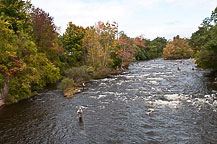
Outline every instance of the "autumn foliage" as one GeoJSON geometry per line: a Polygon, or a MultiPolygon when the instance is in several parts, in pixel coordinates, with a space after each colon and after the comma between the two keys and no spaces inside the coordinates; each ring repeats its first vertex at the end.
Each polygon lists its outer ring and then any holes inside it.
{"type": "Polygon", "coordinates": [[[166,47],[163,50],[163,57],[166,59],[174,59],[189,58],[193,56],[193,51],[189,45],[187,39],[181,38],[178,37],[180,36],[175,36],[177,37],[174,37],[173,41],[167,43],[166,47]]]}
{"type": "Polygon", "coordinates": [[[53,22],[44,12],[40,10],[40,14],[33,10],[31,10],[31,3],[19,0],[14,0],[12,1],[0,1],[0,80],[0,99],[2,99],[9,103],[13,103],[18,101],[18,100],[27,98],[31,96],[34,92],[50,83],[53,83],[60,79],[60,71],[58,67],[56,67],[55,63],[59,63],[59,61],[54,60],[55,55],[53,55],[56,51],[58,38],[55,29],[51,28],[54,26],[53,22]],[[44,18],[39,18],[41,15],[41,13],[44,18]],[[37,22],[42,21],[39,23],[37,22]]]}
{"type": "Polygon", "coordinates": [[[95,26],[89,27],[86,28],[86,35],[84,36],[83,43],[83,48],[87,53],[87,63],[92,66],[96,69],[107,68],[111,67],[113,64],[112,53],[118,52],[117,51],[117,40],[115,36],[117,35],[118,31],[117,23],[115,22],[114,21],[111,25],[108,21],[105,25],[104,23],[100,21],[95,26]]]}
{"type": "Polygon", "coordinates": [[[61,36],[58,32],[58,29],[54,23],[54,19],[48,13],[41,9],[33,7],[30,1],[16,0],[6,0],[4,1],[0,1],[0,99],[4,100],[8,103],[13,103],[31,96],[49,83],[54,83],[63,78],[63,84],[61,89],[73,88],[74,85],[78,85],[79,82],[87,80],[91,78],[101,78],[117,71],[120,72],[123,68],[127,68],[129,64],[137,60],[147,60],[161,56],[163,47],[165,42],[165,38],[157,38],[151,41],[141,36],[132,39],[123,32],[119,32],[117,22],[104,22],[100,21],[94,25],[85,28],[81,26],[76,25],[71,22],[68,23],[66,30],[61,36]]]}
{"type": "Polygon", "coordinates": [[[136,60],[135,55],[134,55],[136,51],[135,47],[134,49],[132,44],[135,42],[129,37],[125,36],[121,36],[119,40],[119,47],[120,49],[118,53],[117,58],[119,58],[121,61],[121,67],[128,67],[130,63],[136,60]]]}

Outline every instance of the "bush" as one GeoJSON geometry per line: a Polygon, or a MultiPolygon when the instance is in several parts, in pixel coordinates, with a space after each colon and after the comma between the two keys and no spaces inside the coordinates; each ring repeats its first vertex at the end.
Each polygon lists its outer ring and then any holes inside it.
{"type": "Polygon", "coordinates": [[[73,67],[65,71],[65,73],[66,77],[67,77],[74,80],[75,82],[80,81],[84,81],[89,80],[89,79],[93,72],[93,68],[91,67],[89,67],[85,65],[84,66],[78,67],[73,67]]]}
{"type": "Polygon", "coordinates": [[[111,69],[107,68],[104,68],[100,69],[94,72],[93,78],[95,79],[99,79],[108,77],[111,72],[111,69]]]}
{"type": "Polygon", "coordinates": [[[66,90],[74,87],[74,80],[69,78],[64,78],[61,83],[58,87],[60,89],[64,91],[66,90]]]}

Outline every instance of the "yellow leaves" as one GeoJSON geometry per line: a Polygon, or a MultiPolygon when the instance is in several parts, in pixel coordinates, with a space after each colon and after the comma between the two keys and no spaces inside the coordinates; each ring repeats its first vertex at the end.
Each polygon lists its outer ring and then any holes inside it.
{"type": "Polygon", "coordinates": [[[87,50],[88,54],[88,61],[95,69],[98,67],[104,67],[108,66],[112,63],[111,54],[111,53],[115,52],[117,53],[118,52],[117,47],[116,49],[118,43],[116,39],[115,40],[115,36],[118,31],[116,25],[118,24],[110,24],[108,21],[105,25],[103,22],[99,21],[97,25],[94,26],[96,27],[90,27],[86,28],[86,32],[83,41],[83,49],[87,50]]]}
{"type": "Polygon", "coordinates": [[[186,39],[182,39],[178,37],[178,38],[175,37],[173,41],[167,43],[166,47],[163,50],[163,57],[166,59],[175,59],[184,58],[188,58],[192,56],[193,52],[188,44],[187,40],[186,39]]]}
{"type": "Polygon", "coordinates": [[[10,51],[6,51],[5,53],[10,57],[11,57],[15,58],[16,56],[16,52],[10,51]]]}
{"type": "Polygon", "coordinates": [[[8,68],[4,65],[0,64],[0,69],[1,73],[3,72],[4,74],[6,70],[7,72],[8,68]]]}
{"type": "Polygon", "coordinates": [[[22,71],[27,67],[26,63],[22,63],[22,66],[20,67],[20,71],[22,71]]]}

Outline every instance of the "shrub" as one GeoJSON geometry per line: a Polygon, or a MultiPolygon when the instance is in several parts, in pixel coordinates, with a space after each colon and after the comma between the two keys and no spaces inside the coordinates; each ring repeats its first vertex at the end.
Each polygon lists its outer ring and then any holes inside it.
{"type": "Polygon", "coordinates": [[[58,87],[60,89],[64,91],[66,90],[74,87],[74,83],[73,79],[68,78],[64,78],[61,83],[58,87]]]}
{"type": "Polygon", "coordinates": [[[111,69],[107,68],[104,68],[100,69],[94,72],[93,78],[95,79],[99,79],[108,77],[111,72],[111,69]]]}
{"type": "Polygon", "coordinates": [[[67,77],[74,80],[75,82],[80,81],[86,80],[85,81],[89,79],[93,72],[93,68],[91,67],[89,67],[85,65],[84,66],[78,67],[73,67],[65,71],[65,73],[66,77],[67,77]]]}

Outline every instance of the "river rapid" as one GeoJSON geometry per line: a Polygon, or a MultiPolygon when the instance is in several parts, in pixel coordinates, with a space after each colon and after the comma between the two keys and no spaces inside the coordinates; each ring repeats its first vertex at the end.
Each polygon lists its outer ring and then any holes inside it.
{"type": "Polygon", "coordinates": [[[88,89],[70,99],[65,98],[61,92],[53,89],[49,89],[27,100],[24,100],[16,104],[4,106],[0,107],[0,143],[5,144],[9,143],[30,144],[46,143],[57,144],[63,143],[76,144],[147,144],[213,144],[217,143],[217,89],[213,82],[214,79],[208,71],[201,70],[196,68],[193,59],[181,60],[170,60],[156,59],[148,61],[134,63],[122,74],[99,80],[93,80],[87,84],[88,89]],[[79,123],[77,115],[77,106],[82,106],[87,107],[83,113],[83,123],[79,123]]]}

